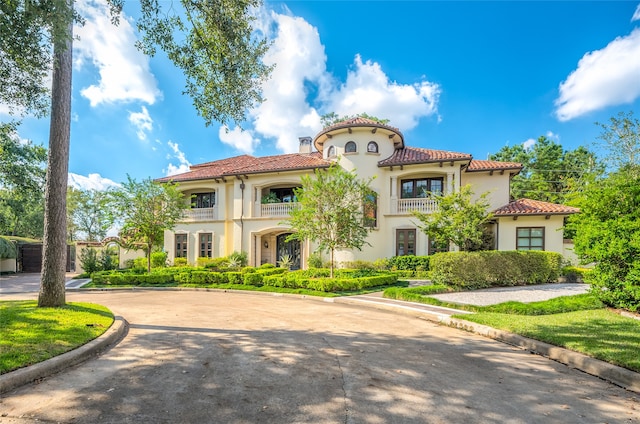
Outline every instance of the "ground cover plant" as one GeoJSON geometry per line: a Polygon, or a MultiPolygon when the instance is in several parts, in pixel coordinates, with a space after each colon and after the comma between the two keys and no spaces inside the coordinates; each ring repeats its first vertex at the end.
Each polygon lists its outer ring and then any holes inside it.
{"type": "Polygon", "coordinates": [[[109,328],[113,321],[113,314],[105,306],[85,303],[70,303],[63,307],[57,308],[37,308],[37,301],[1,301],[0,306],[0,328],[2,328],[2,337],[0,337],[0,374],[40,362],[55,356],[74,349],[94,339],[102,334],[109,328]]]}

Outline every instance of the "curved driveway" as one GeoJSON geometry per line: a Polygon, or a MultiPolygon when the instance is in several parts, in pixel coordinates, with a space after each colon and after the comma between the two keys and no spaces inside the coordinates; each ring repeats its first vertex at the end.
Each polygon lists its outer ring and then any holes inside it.
{"type": "Polygon", "coordinates": [[[68,293],[67,301],[87,301],[106,305],[129,321],[129,333],[119,344],[98,357],[45,380],[7,394],[0,401],[0,423],[54,422],[77,423],[450,423],[571,423],[640,422],[640,397],[594,377],[508,345],[409,316],[322,300],[252,294],[192,291],[119,291],[68,293]]]}

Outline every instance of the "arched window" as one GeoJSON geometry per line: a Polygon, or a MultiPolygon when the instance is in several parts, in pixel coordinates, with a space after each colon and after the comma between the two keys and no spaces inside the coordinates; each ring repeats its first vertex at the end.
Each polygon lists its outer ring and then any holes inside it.
{"type": "Polygon", "coordinates": [[[351,141],[350,141],[346,143],[345,148],[345,153],[355,153],[357,150],[357,146],[355,142],[351,141]]]}
{"type": "Polygon", "coordinates": [[[336,155],[335,148],[334,146],[330,146],[327,152],[327,157],[335,157],[336,155]]]}
{"type": "Polygon", "coordinates": [[[368,143],[367,148],[367,152],[370,153],[378,153],[378,145],[376,142],[372,141],[368,143]]]}

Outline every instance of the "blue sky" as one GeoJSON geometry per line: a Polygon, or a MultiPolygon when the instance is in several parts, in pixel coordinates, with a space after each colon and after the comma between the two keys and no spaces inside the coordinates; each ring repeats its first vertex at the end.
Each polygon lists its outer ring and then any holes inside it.
{"type": "MultiPolygon", "coordinates": [[[[544,134],[570,149],[591,144],[601,131],[593,122],[604,122],[620,111],[633,111],[640,117],[640,4],[636,1],[445,2],[425,1],[314,1],[268,2],[257,12],[259,28],[273,43],[264,60],[276,66],[271,79],[264,85],[265,103],[249,111],[244,133],[235,128],[206,127],[191,105],[191,99],[181,94],[185,79],[162,55],[149,59],[133,48],[137,36],[132,26],[137,2],[125,6],[125,17],[118,28],[111,26],[101,1],[81,1],[77,6],[87,19],[85,27],[75,29],[80,38],[74,48],[73,114],[69,180],[78,187],[100,188],[126,180],[127,173],[136,179],[155,178],[186,171],[189,165],[246,153],[260,156],[296,151],[299,136],[314,136],[320,129],[320,116],[332,111],[342,115],[364,112],[387,119],[404,133],[406,145],[470,153],[479,160],[507,145],[529,143],[544,134]]],[[[49,121],[26,118],[19,130],[19,137],[47,145],[49,121]]],[[[0,119],[7,120],[6,108],[0,105],[0,119]]]]}

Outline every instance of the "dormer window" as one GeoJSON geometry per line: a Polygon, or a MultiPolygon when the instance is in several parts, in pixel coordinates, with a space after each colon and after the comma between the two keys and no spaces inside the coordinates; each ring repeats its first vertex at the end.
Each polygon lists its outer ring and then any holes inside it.
{"type": "Polygon", "coordinates": [[[355,142],[351,141],[350,141],[346,143],[345,148],[345,153],[356,153],[357,151],[357,146],[355,142]]]}
{"type": "Polygon", "coordinates": [[[328,158],[335,157],[336,155],[336,150],[334,146],[330,146],[327,151],[327,156],[328,158]]]}
{"type": "Polygon", "coordinates": [[[376,142],[372,141],[368,143],[367,148],[367,152],[370,153],[378,153],[378,145],[376,142]]]}

